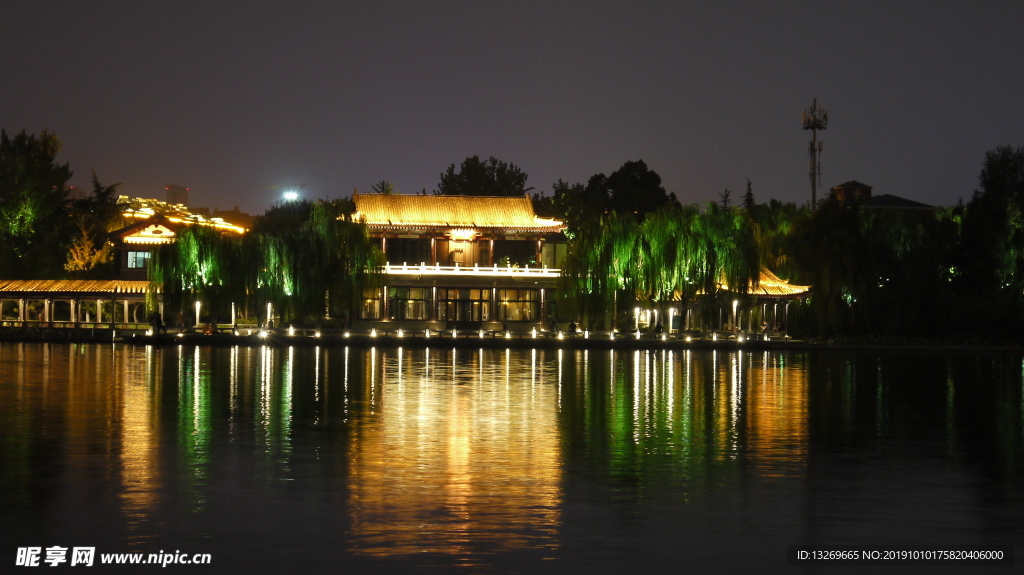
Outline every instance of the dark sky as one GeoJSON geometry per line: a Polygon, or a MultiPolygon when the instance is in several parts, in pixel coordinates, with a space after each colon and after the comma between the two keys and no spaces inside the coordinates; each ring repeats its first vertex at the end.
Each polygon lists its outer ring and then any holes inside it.
{"type": "Polygon", "coordinates": [[[784,2],[333,2],[128,2],[6,0],[0,12],[0,126],[9,132],[50,130],[64,142],[60,159],[71,163],[74,185],[87,186],[92,168],[104,183],[123,182],[122,193],[162,199],[166,183],[190,186],[195,204],[263,212],[286,187],[303,185],[306,197],[340,197],[388,178],[403,194],[434,189],[444,168],[471,155],[492,156],[522,166],[536,190],[549,191],[556,178],[585,182],[593,173],[614,171],[627,160],[643,159],[684,202],[713,200],[727,186],[739,195],[750,177],[757,200],[805,201],[809,196],[805,132],[800,129],[800,114],[816,96],[831,113],[821,168],[826,189],[852,178],[875,186],[875,194],[889,193],[944,206],[973,193],[985,151],[1000,145],[1024,146],[1024,1],[784,2]]]}

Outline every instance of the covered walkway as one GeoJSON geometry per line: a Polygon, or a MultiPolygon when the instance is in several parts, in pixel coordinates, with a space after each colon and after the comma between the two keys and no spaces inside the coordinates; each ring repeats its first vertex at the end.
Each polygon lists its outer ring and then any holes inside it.
{"type": "Polygon", "coordinates": [[[9,327],[144,329],[148,327],[148,315],[146,311],[146,299],[149,292],[149,281],[103,280],[0,280],[0,326],[9,327]]]}

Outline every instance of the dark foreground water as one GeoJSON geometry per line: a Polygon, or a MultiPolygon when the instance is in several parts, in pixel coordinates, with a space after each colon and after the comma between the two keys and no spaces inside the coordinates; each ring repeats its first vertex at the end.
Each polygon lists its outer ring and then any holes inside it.
{"type": "MultiPolygon", "coordinates": [[[[0,571],[35,572],[15,565],[17,548],[87,546],[105,553],[210,553],[211,565],[167,567],[178,572],[499,572],[602,573],[1015,572],[1021,565],[994,567],[815,567],[786,565],[788,544],[1014,545],[1024,555],[1024,359],[1012,354],[869,353],[492,351],[329,348],[180,348],[2,343],[0,352],[0,571]]],[[[108,566],[110,572],[154,571],[160,566],[108,566]]],[[[105,570],[64,564],[57,567],[90,573],[105,570]]]]}

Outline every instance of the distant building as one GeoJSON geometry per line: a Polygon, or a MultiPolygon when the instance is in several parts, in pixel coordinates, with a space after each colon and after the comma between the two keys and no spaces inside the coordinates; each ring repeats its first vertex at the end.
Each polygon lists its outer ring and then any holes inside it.
{"type": "Polygon", "coordinates": [[[837,199],[841,203],[845,203],[849,201],[859,201],[861,202],[872,197],[872,186],[867,185],[854,180],[852,180],[831,188],[831,195],[837,199]]]}
{"type": "Polygon", "coordinates": [[[166,203],[174,205],[181,205],[186,207],[190,205],[190,195],[189,188],[182,186],[172,184],[168,184],[166,188],[166,203]]]}
{"type": "Polygon", "coordinates": [[[865,209],[893,209],[919,211],[936,211],[936,207],[890,194],[884,194],[877,196],[872,195],[873,187],[854,180],[851,180],[831,189],[831,195],[837,199],[840,203],[857,202],[865,209]]]}
{"type": "Polygon", "coordinates": [[[82,188],[74,186],[70,186],[68,189],[68,193],[67,200],[74,201],[84,199],[90,196],[90,193],[86,190],[82,188]]]}
{"type": "Polygon", "coordinates": [[[227,222],[249,229],[253,228],[254,217],[248,213],[241,212],[237,205],[231,210],[221,210],[216,206],[212,213],[212,218],[219,218],[227,222]]]}
{"type": "Polygon", "coordinates": [[[933,206],[889,194],[878,195],[865,201],[861,204],[864,209],[883,209],[887,208],[892,209],[919,211],[935,211],[939,209],[933,206]]]}

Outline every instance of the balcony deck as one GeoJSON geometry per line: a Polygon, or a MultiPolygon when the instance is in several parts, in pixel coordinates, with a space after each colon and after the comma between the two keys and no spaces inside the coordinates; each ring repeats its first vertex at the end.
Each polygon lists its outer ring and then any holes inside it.
{"type": "Polygon", "coordinates": [[[420,276],[424,275],[470,277],[468,276],[531,278],[556,278],[561,274],[561,269],[543,268],[517,267],[483,266],[475,265],[471,267],[459,266],[443,266],[439,264],[431,265],[422,263],[417,265],[407,265],[385,264],[384,273],[390,275],[399,275],[420,276]]]}

